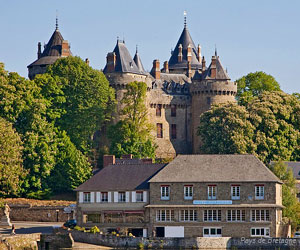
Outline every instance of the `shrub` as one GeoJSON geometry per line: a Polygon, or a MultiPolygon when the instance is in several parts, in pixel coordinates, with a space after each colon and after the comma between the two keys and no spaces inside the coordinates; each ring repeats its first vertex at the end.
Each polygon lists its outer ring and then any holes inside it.
{"type": "Polygon", "coordinates": [[[91,228],[90,231],[90,232],[95,234],[96,233],[100,233],[100,231],[98,227],[96,226],[95,226],[91,228]]]}
{"type": "Polygon", "coordinates": [[[74,230],[81,231],[85,231],[85,228],[83,227],[81,228],[80,226],[76,226],[75,225],[74,230]]]}

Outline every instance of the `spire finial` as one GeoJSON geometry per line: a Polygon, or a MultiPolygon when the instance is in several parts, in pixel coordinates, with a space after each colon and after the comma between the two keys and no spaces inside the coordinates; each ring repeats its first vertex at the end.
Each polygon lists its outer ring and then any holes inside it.
{"type": "Polygon", "coordinates": [[[138,54],[138,45],[136,45],[136,54],[138,54]]]}
{"type": "Polygon", "coordinates": [[[58,30],[58,10],[56,10],[56,30],[58,30]]]}
{"type": "Polygon", "coordinates": [[[215,43],[215,55],[217,58],[217,47],[215,43]]]}
{"type": "Polygon", "coordinates": [[[184,28],[186,28],[187,22],[187,11],[184,11],[184,28]]]}

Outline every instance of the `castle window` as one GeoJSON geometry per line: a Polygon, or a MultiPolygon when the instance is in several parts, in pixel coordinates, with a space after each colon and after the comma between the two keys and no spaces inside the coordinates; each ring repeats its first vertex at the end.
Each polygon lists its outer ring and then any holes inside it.
{"type": "Polygon", "coordinates": [[[156,107],[156,116],[160,117],[161,115],[161,104],[158,104],[156,107]]]}
{"type": "Polygon", "coordinates": [[[176,117],[176,105],[171,105],[171,117],[176,117]]]}
{"type": "Polygon", "coordinates": [[[171,124],[171,139],[176,139],[177,137],[176,124],[171,124]]]}
{"type": "Polygon", "coordinates": [[[162,123],[157,123],[157,138],[163,138],[163,127],[162,123]]]}
{"type": "Polygon", "coordinates": [[[211,103],[211,98],[209,97],[207,97],[207,104],[210,105],[211,103]]]}

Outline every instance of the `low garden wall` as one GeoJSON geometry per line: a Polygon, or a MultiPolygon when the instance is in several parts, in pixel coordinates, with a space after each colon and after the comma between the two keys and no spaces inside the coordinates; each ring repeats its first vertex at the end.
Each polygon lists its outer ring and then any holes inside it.
{"type": "Polygon", "coordinates": [[[72,230],[71,234],[75,242],[79,242],[117,248],[130,248],[149,249],[153,248],[164,249],[235,249],[300,249],[300,239],[292,238],[241,238],[219,237],[215,238],[211,237],[201,237],[179,238],[158,238],[128,237],[112,235],[106,235],[98,233],[91,233],[74,230],[72,230]]]}

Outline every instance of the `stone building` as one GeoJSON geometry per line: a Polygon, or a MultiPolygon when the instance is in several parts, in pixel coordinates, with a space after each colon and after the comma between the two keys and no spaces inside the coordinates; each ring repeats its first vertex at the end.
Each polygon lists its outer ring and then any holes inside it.
{"type": "MultiPolygon", "coordinates": [[[[200,140],[197,134],[197,129],[199,125],[199,116],[204,112],[210,109],[212,104],[228,102],[229,101],[234,102],[237,89],[236,83],[232,82],[221,64],[219,56],[215,53],[212,57],[210,65],[207,68],[205,58],[201,54],[201,45],[195,46],[193,41],[185,22],[184,28],[169,60],[160,65],[160,61],[155,59],[150,73],[146,72],[143,65],[137,49],[134,57],[131,56],[126,46],[124,41],[118,39],[115,47],[113,51],[107,54],[107,61],[103,71],[109,81],[111,86],[116,90],[116,98],[118,102],[117,111],[115,115],[115,121],[119,120],[120,102],[122,98],[127,84],[133,81],[144,81],[147,85],[147,98],[146,103],[148,110],[148,117],[154,128],[153,135],[157,145],[156,156],[159,158],[172,158],[179,154],[196,153],[200,153],[200,140]]],[[[41,74],[45,72],[48,65],[52,64],[59,58],[71,55],[70,47],[67,41],[64,40],[56,24],[56,28],[48,43],[46,44],[43,52],[41,52],[41,43],[38,44],[38,59],[28,66],[29,74],[29,78],[33,79],[36,74],[41,74]]]]}
{"type": "Polygon", "coordinates": [[[114,231],[132,232],[136,235],[164,237],[285,237],[285,227],[282,222],[282,182],[260,161],[255,156],[249,155],[179,155],[170,163],[165,166],[161,164],[152,164],[148,161],[135,159],[116,159],[112,156],[106,156],[104,169],[76,189],[77,193],[77,218],[79,225],[89,227],[96,225],[104,231],[114,231]]]}
{"type": "Polygon", "coordinates": [[[28,76],[31,80],[38,74],[42,74],[46,72],[47,66],[52,64],[58,59],[62,57],[66,57],[72,55],[68,41],[64,40],[58,28],[58,22],[56,18],[56,28],[50,39],[48,43],[44,45],[44,49],[42,53],[41,42],[38,43],[38,47],[37,58],[34,62],[27,66],[28,70],[28,76]]]}
{"type": "Polygon", "coordinates": [[[147,231],[149,220],[149,215],[145,209],[145,205],[149,203],[149,185],[148,180],[161,170],[164,164],[152,164],[152,159],[132,159],[132,155],[123,156],[122,159],[115,159],[115,157],[106,155],[104,158],[104,168],[76,189],[77,193],[77,209],[76,214],[78,224],[85,227],[90,227],[96,225],[102,230],[128,233],[132,233],[137,236],[142,236],[146,237],[148,233],[147,231]]]}
{"type": "MultiPolygon", "coordinates": [[[[212,104],[234,101],[237,90],[236,83],[232,82],[221,64],[219,56],[215,53],[211,60],[211,63],[207,68],[205,58],[201,56],[201,45],[196,47],[185,24],[181,35],[169,60],[164,62],[162,68],[158,59],[153,61],[153,66],[150,73],[145,72],[137,50],[133,59],[127,49],[124,41],[118,40],[113,52],[107,53],[107,62],[103,71],[108,79],[111,85],[116,91],[116,96],[119,104],[122,97],[128,83],[134,81],[144,81],[147,85],[147,103],[149,120],[152,123],[154,128],[153,135],[156,139],[157,148],[156,153],[157,157],[173,157],[177,154],[200,153],[200,141],[197,135],[197,128],[199,125],[199,116],[204,112],[210,109],[212,104]]],[[[122,107],[119,105],[118,110],[122,107]]]]}

